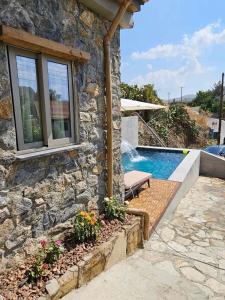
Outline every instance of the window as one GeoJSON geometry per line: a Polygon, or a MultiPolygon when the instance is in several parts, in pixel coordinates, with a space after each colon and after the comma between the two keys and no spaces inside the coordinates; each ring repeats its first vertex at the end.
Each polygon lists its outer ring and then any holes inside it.
{"type": "Polygon", "coordinates": [[[73,95],[72,88],[72,72],[70,62],[65,61],[46,56],[25,51],[10,47],[9,50],[9,57],[13,96],[14,102],[17,137],[18,150],[23,150],[46,146],[48,147],[61,146],[75,142],[74,132],[75,132],[73,95]]]}

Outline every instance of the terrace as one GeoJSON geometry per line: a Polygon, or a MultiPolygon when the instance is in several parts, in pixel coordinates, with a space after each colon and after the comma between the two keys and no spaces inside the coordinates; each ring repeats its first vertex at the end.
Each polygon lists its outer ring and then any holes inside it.
{"type": "Polygon", "coordinates": [[[163,219],[154,231],[149,241],[145,243],[144,249],[138,250],[135,255],[121,262],[95,279],[85,287],[73,292],[63,299],[65,300],[93,298],[99,300],[107,298],[111,300],[118,299],[125,300],[144,299],[196,299],[200,300],[213,299],[224,299],[225,289],[225,257],[224,253],[225,241],[224,234],[225,222],[225,185],[223,180],[205,177],[200,176],[194,185],[187,194],[180,202],[178,206],[169,218],[163,219]]]}
{"type": "MultiPolygon", "coordinates": [[[[151,173],[153,177],[151,180],[151,188],[143,186],[141,191],[138,197],[131,200],[129,204],[129,208],[130,212],[140,215],[142,214],[145,219],[145,238],[148,239],[152,232],[159,222],[162,217],[165,218],[171,215],[181,201],[201,176],[225,179],[225,160],[221,157],[209,153],[202,150],[169,148],[163,146],[159,147],[143,146],[139,144],[138,122],[143,121],[137,112],[136,116],[122,117],[122,136],[123,168],[125,172],[136,170],[151,173]]],[[[140,106],[134,105],[137,101],[126,100],[126,104],[123,99],[121,101],[122,111],[130,112],[135,110],[139,112],[144,110],[165,109],[165,107],[152,104],[141,103],[140,106]]],[[[159,144],[162,142],[159,138],[159,144]]]]}
{"type": "MultiPolygon", "coordinates": [[[[210,216],[223,204],[224,182],[209,177],[225,178],[224,169],[225,160],[202,151],[167,148],[157,136],[153,128],[148,128],[159,140],[161,148],[140,145],[138,141],[137,117],[123,118],[121,126],[120,95],[120,29],[133,27],[133,16],[147,0],[79,0],[63,1],[58,5],[53,1],[45,1],[43,9],[38,1],[18,1],[0,1],[0,117],[1,121],[0,148],[0,299],[59,299],[72,290],[82,287],[102,272],[130,256],[139,248],[146,248],[128,260],[137,264],[137,272],[124,263],[118,265],[119,275],[115,273],[115,283],[121,274],[120,282],[132,291],[130,284],[137,288],[141,287],[140,296],[145,290],[141,284],[143,271],[153,278],[155,273],[138,263],[151,252],[150,264],[154,264],[154,250],[157,258],[163,247],[161,242],[156,240],[155,234],[165,222],[165,242],[171,241],[173,249],[176,253],[185,249],[202,254],[204,249],[195,247],[224,247],[221,225],[216,229],[214,214],[212,220],[215,230],[205,240],[197,239],[198,232],[186,242],[186,233],[175,232],[177,228],[171,228],[178,214],[176,208],[183,200],[197,182],[197,187],[193,189],[194,197],[200,204],[198,212],[204,210],[206,191],[212,187],[209,196],[210,216]],[[143,187],[138,197],[131,200],[127,208],[123,203],[124,187],[121,160],[121,127],[123,138],[129,141],[139,157],[124,157],[124,170],[140,169],[153,174],[150,188],[143,187]],[[213,189],[213,185],[221,188],[220,193],[213,189]],[[151,234],[151,241],[144,243],[143,239],[148,240],[151,234]],[[134,276],[140,272],[140,279],[134,276]],[[214,200],[219,206],[213,207],[214,200]],[[131,280],[126,282],[126,274],[131,280]],[[199,196],[198,188],[202,189],[199,196]]],[[[213,295],[222,294],[224,274],[211,271],[213,279],[190,270],[193,265],[187,265],[189,270],[179,270],[183,275],[194,278],[212,290],[213,295]]],[[[180,232],[185,225],[187,230],[196,223],[206,227],[204,218],[198,215],[193,218],[194,211],[190,210],[191,218],[188,214],[187,224],[181,224],[180,232]]],[[[167,262],[167,256],[158,262],[167,273],[180,273],[172,258],[167,262]]],[[[141,103],[133,103],[131,111],[140,110],[139,106],[146,109],[164,109],[164,106],[141,103]]],[[[224,271],[224,260],[210,266],[224,271]]],[[[126,299],[132,297],[126,289],[120,292],[120,287],[117,291],[126,299]]],[[[110,299],[111,295],[101,296],[106,291],[97,291],[97,297],[110,299]]],[[[185,201],[183,214],[185,219],[190,209],[185,201]]],[[[159,283],[154,282],[156,289],[164,283],[164,278],[160,277],[159,283]]],[[[85,292],[85,299],[88,294],[93,298],[94,293],[88,288],[85,292]]],[[[218,219],[223,226],[223,212],[218,219]]],[[[117,289],[111,286],[106,292],[117,289]]],[[[78,293],[82,299],[83,288],[78,293]]],[[[129,107],[129,99],[124,105],[129,107]]],[[[165,283],[166,288],[173,285],[165,283]]]]}

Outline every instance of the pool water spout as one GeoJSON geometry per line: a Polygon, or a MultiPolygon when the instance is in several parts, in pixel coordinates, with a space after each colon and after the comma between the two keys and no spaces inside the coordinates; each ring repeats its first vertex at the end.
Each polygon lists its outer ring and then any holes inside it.
{"type": "Polygon", "coordinates": [[[137,151],[131,144],[126,141],[122,141],[121,146],[121,150],[123,155],[124,154],[126,153],[131,161],[134,162],[136,162],[146,160],[146,158],[140,155],[137,151]]]}

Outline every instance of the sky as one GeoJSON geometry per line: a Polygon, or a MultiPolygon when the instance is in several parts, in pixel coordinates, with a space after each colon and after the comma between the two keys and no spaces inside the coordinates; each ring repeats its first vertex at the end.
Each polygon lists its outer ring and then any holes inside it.
{"type": "Polygon", "coordinates": [[[121,73],[122,81],[131,84],[138,84],[139,86],[150,83],[154,85],[160,97],[164,99],[180,97],[181,90],[180,87],[183,86],[183,95],[195,94],[198,90],[206,90],[212,88],[214,84],[220,80],[222,72],[225,72],[225,0],[151,0],[143,6],[141,12],[134,14],[134,28],[121,30],[121,54],[122,58],[121,69],[121,73]]]}

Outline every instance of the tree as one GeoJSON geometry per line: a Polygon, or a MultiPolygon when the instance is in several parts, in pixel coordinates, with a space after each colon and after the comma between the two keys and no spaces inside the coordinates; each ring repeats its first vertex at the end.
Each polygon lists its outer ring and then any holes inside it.
{"type": "Polygon", "coordinates": [[[190,106],[200,106],[201,109],[205,111],[211,112],[217,114],[219,110],[219,101],[221,90],[221,82],[219,81],[218,83],[214,84],[213,88],[206,91],[199,91],[196,95],[195,99],[190,103],[190,106]]]}
{"type": "Polygon", "coordinates": [[[154,88],[154,85],[152,84],[146,84],[148,85],[144,85],[143,90],[144,96],[150,103],[161,104],[162,104],[162,102],[159,98],[157,94],[157,92],[154,88]]]}
{"type": "Polygon", "coordinates": [[[153,84],[148,84],[141,87],[139,87],[136,85],[130,85],[126,83],[121,83],[121,93],[123,98],[125,98],[139,101],[146,102],[146,101],[152,103],[159,104],[163,104],[163,103],[158,96],[153,84]]]}

